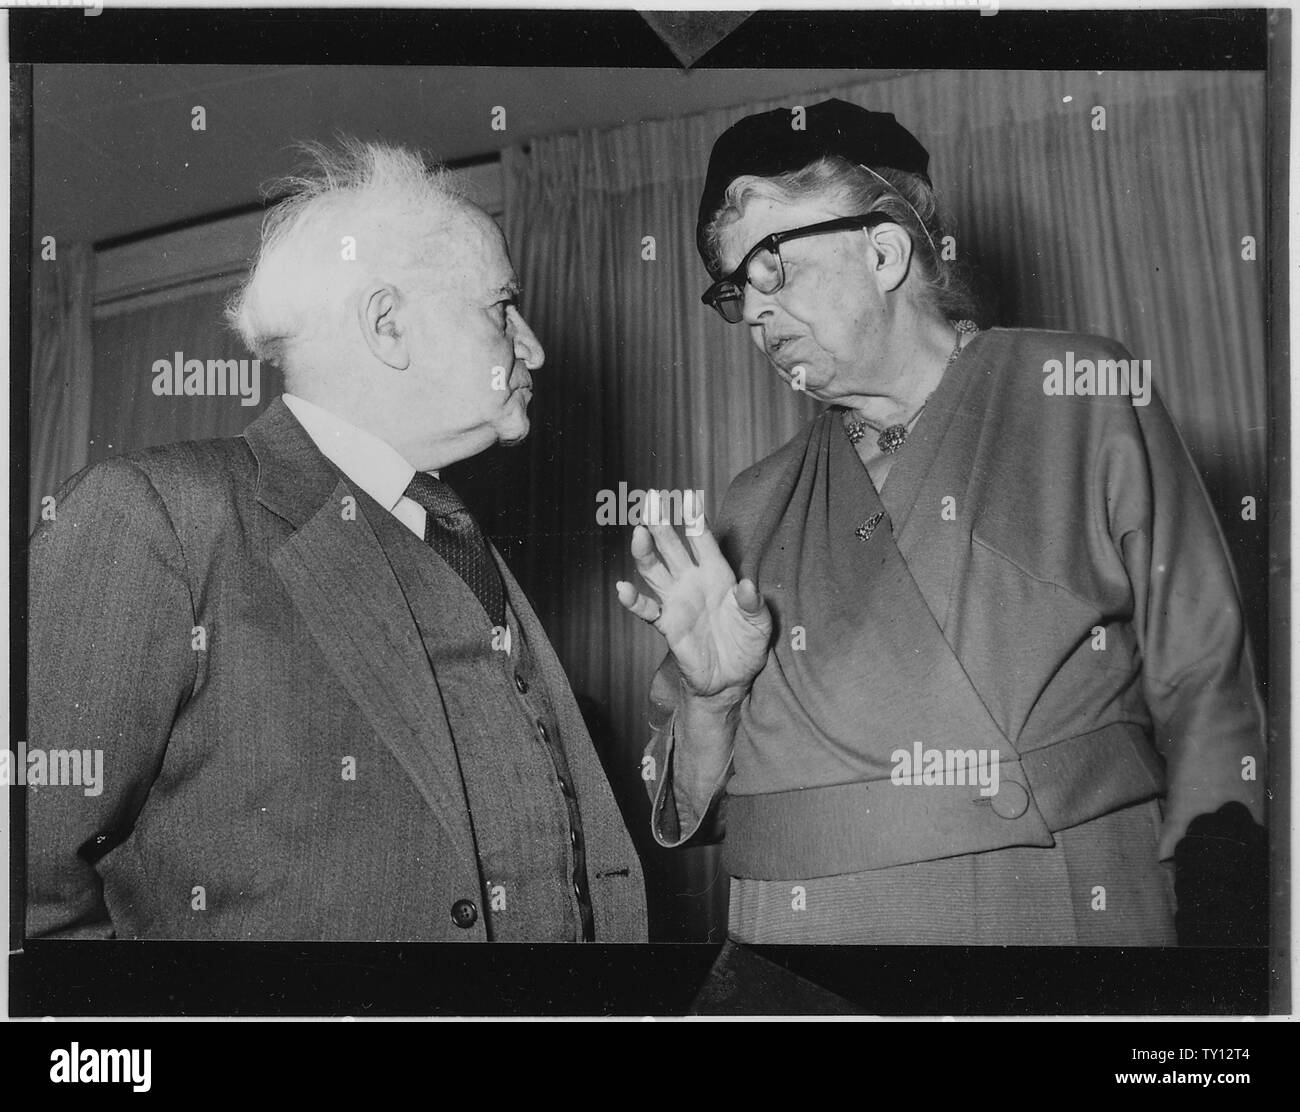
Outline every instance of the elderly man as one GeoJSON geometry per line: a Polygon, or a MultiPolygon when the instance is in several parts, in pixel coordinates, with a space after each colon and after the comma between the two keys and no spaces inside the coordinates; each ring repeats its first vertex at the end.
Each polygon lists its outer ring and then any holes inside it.
{"type": "Polygon", "coordinates": [[[104,786],[97,796],[59,786],[29,788],[28,936],[210,939],[644,941],[645,913],[642,872],[560,664],[526,597],[438,469],[528,434],[533,377],[545,354],[518,310],[516,281],[499,227],[410,151],[349,141],[336,150],[312,147],[314,166],[269,214],[258,259],[230,314],[252,351],[282,367],[287,391],[238,438],[173,445],[103,462],[70,480],[32,544],[29,745],[104,750],[104,786]]]}

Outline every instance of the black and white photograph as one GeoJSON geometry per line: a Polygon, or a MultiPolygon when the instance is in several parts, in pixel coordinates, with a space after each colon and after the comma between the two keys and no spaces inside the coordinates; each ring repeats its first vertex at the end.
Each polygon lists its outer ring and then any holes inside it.
{"type": "MultiPolygon", "coordinates": [[[[973,1],[824,10],[315,8],[258,10],[16,4],[6,20],[10,98],[10,728],[3,756],[9,884],[8,1014],[14,1017],[1234,1017],[1291,1014],[1289,151],[1292,12],[1261,8],[1028,10],[973,1]]],[[[1176,1070],[1174,1084],[1249,1084],[1249,1061],[1141,1059],[1124,1045],[1095,1070],[1176,1070]]],[[[74,1043],[49,1082],[107,1079],[74,1043]]]]}

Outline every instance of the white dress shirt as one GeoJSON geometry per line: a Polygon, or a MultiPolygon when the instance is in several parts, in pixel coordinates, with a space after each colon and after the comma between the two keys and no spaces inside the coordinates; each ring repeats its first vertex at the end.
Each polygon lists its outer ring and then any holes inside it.
{"type": "Polygon", "coordinates": [[[358,486],[422,540],[425,532],[426,510],[404,494],[416,470],[391,445],[315,404],[288,393],[283,393],[283,401],[322,453],[358,486]]]}

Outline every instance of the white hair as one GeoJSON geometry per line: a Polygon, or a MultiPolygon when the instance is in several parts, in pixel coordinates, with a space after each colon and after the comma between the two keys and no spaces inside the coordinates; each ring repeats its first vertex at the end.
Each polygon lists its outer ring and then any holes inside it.
{"type": "Polygon", "coordinates": [[[292,347],[340,307],[340,297],[379,277],[388,280],[426,270],[435,261],[439,235],[469,206],[446,170],[428,161],[420,152],[397,146],[340,136],[332,146],[319,143],[298,144],[307,159],[306,167],[263,188],[266,196],[279,196],[263,220],[258,255],[246,279],[230,301],[225,315],[254,355],[285,368],[292,347]]]}

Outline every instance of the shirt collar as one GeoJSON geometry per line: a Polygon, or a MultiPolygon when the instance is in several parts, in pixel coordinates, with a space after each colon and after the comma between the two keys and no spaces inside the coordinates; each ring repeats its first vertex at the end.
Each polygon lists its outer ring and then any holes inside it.
{"type": "Polygon", "coordinates": [[[313,403],[286,392],[282,400],[321,452],[360,488],[390,513],[401,499],[415,472],[415,468],[388,443],[313,403]]]}

